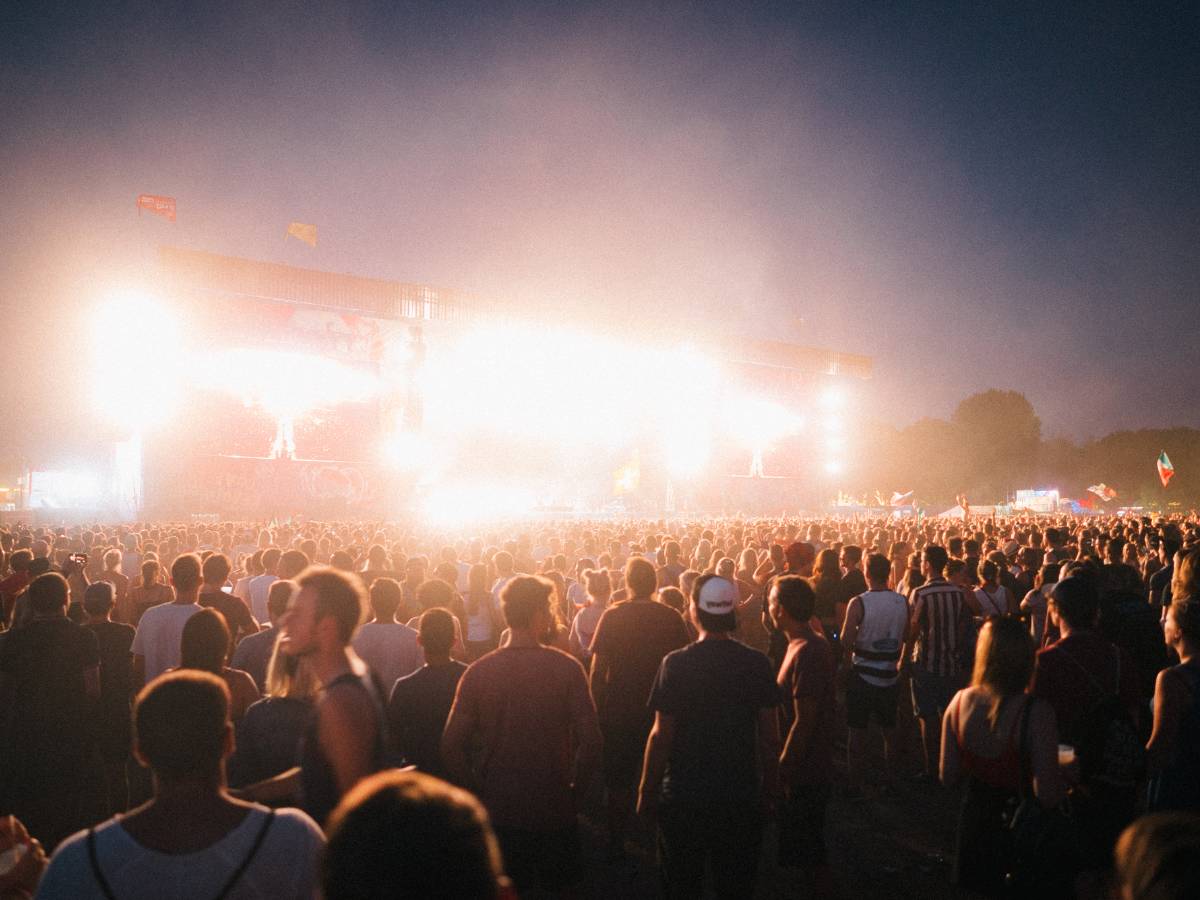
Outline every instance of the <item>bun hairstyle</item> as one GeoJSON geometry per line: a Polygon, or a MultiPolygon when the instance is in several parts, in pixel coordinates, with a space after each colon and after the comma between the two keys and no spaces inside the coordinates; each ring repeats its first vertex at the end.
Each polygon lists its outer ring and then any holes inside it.
{"type": "Polygon", "coordinates": [[[581,574],[589,596],[599,596],[611,594],[612,588],[612,582],[611,577],[607,569],[587,569],[581,574]]]}

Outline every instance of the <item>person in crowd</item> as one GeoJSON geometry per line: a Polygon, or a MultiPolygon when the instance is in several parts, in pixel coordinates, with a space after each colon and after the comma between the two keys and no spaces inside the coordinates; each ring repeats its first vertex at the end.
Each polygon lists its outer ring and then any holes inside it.
{"type": "Polygon", "coordinates": [[[664,563],[657,571],[658,588],[671,587],[679,587],[679,577],[687,568],[682,561],[682,548],[678,541],[670,540],[664,544],[664,563]]]}
{"type": "Polygon", "coordinates": [[[268,605],[269,625],[258,632],[245,637],[235,648],[230,664],[232,668],[244,671],[252,677],[261,694],[266,692],[269,661],[274,653],[280,630],[280,623],[296,590],[296,583],[291,580],[278,580],[271,584],[268,593],[268,605]]]}
{"type": "Polygon", "coordinates": [[[122,622],[130,622],[133,618],[133,611],[130,606],[129,599],[130,579],[121,571],[123,558],[122,550],[113,548],[107,551],[103,557],[103,570],[99,577],[94,580],[104,581],[113,585],[116,599],[117,619],[122,622]]]}
{"type": "Polygon", "coordinates": [[[586,587],[587,602],[576,614],[571,624],[570,635],[571,652],[584,663],[585,667],[589,665],[591,657],[591,644],[599,622],[607,608],[612,592],[611,580],[607,570],[586,570],[581,574],[586,587]]]}
{"type": "MultiPolygon", "coordinates": [[[[946,711],[941,738],[940,778],[943,784],[951,788],[966,780],[966,790],[957,833],[954,881],[960,888],[994,896],[1002,891],[1007,870],[1004,852],[1003,815],[1006,806],[1023,790],[1031,790],[1042,807],[1056,808],[1066,796],[1066,784],[1058,764],[1058,732],[1053,709],[1048,702],[1024,694],[1034,667],[1034,644],[1020,621],[994,616],[985,622],[979,637],[971,685],[955,694],[946,711]],[[1031,785],[1022,784],[1027,772],[1031,785]]],[[[1047,896],[1068,896],[1073,872],[1065,865],[1061,871],[1066,883],[1055,886],[1061,891],[1047,896]]]]}
{"type": "Polygon", "coordinates": [[[230,635],[230,655],[237,643],[246,637],[259,631],[259,625],[244,602],[224,590],[232,568],[228,557],[221,553],[213,553],[203,560],[202,569],[203,584],[197,600],[201,607],[214,609],[222,615],[230,635]]]}
{"type": "Polygon", "coordinates": [[[302,658],[285,654],[275,648],[270,658],[266,680],[266,696],[251,704],[236,727],[236,749],[229,762],[229,783],[235,787],[253,785],[284,773],[297,764],[299,747],[312,715],[319,688],[319,683],[309,664],[302,658]]]}
{"type": "Polygon", "coordinates": [[[224,763],[233,750],[233,729],[229,719],[228,692],[222,680],[206,672],[181,670],[158,677],[139,693],[134,712],[137,759],[153,772],[154,796],[147,804],[68,839],[54,853],[37,892],[40,900],[68,900],[156,897],[169,885],[172,897],[203,899],[228,896],[309,899],[315,894],[317,859],[325,842],[314,822],[297,809],[274,810],[232,798],[226,789],[224,763]]]}
{"type": "Polygon", "coordinates": [[[1012,611],[1011,596],[1006,588],[1000,584],[1000,569],[996,562],[989,558],[982,561],[978,570],[980,583],[974,590],[975,601],[979,609],[979,615],[983,618],[994,616],[1008,616],[1012,611]]]}
{"type": "Polygon", "coordinates": [[[235,583],[232,594],[246,604],[249,609],[251,605],[249,586],[253,579],[263,574],[262,561],[263,550],[255,550],[243,560],[244,573],[235,583]]]}
{"type": "Polygon", "coordinates": [[[1148,793],[1148,807],[1151,811],[1184,810],[1200,813],[1200,654],[1200,599],[1181,598],[1171,604],[1164,630],[1165,641],[1178,657],[1179,663],[1158,673],[1153,704],[1153,729],[1147,747],[1151,778],[1148,793]]]}
{"type": "Polygon", "coordinates": [[[779,865],[802,868],[811,880],[816,896],[833,896],[825,840],[826,813],[833,771],[834,701],[834,659],[829,641],[811,627],[816,602],[815,591],[806,580],[792,575],[775,580],[769,600],[775,624],[790,640],[777,680],[781,698],[780,733],[783,737],[783,747],[779,762],[779,777],[784,802],[779,812],[779,865]]]}
{"type": "Polygon", "coordinates": [[[847,777],[850,795],[856,796],[861,793],[869,722],[874,719],[882,731],[885,786],[891,790],[895,730],[897,718],[899,672],[908,628],[908,604],[903,596],[886,588],[893,563],[881,554],[871,554],[867,561],[868,589],[850,599],[842,629],[842,643],[849,665],[844,671],[846,690],[845,699],[848,730],[847,753],[847,777]]]}
{"type": "Polygon", "coordinates": [[[80,825],[82,782],[92,741],[86,726],[92,706],[100,695],[99,651],[96,634],[66,618],[69,590],[66,580],[59,573],[47,572],[32,580],[26,590],[29,618],[23,626],[6,633],[0,652],[0,733],[3,737],[3,764],[0,768],[0,799],[46,847],[51,849],[80,825]]]}
{"type": "Polygon", "coordinates": [[[329,840],[320,868],[323,900],[374,900],[385,896],[399,900],[423,900],[430,897],[452,897],[458,900],[507,900],[516,896],[504,872],[499,846],[485,810],[472,795],[421,772],[389,771],[366,778],[344,798],[330,819],[329,840]]]}
{"type": "Polygon", "coordinates": [[[0,583],[0,626],[7,626],[11,619],[14,606],[19,595],[24,592],[32,579],[30,572],[31,565],[33,561],[33,553],[28,549],[18,549],[13,552],[9,560],[9,567],[11,571],[0,583]]]}
{"type": "Polygon", "coordinates": [[[131,749],[131,729],[130,706],[134,694],[131,646],[136,631],[132,626],[111,621],[111,616],[115,606],[115,593],[110,582],[98,582],[89,586],[83,600],[87,628],[96,636],[100,663],[100,696],[95,711],[94,734],[101,765],[102,792],[105,815],[114,815],[125,810],[129,803],[126,763],[131,749]]]}
{"type": "Polygon", "coordinates": [[[322,686],[315,711],[301,745],[299,774],[291,771],[264,790],[263,797],[300,788],[304,809],[319,823],[324,823],[343,795],[362,778],[385,767],[388,743],[383,688],[350,645],[366,604],[361,582],[354,573],[327,567],[312,566],[296,579],[299,589],[281,624],[280,650],[307,663],[322,686]]]}
{"type": "Polygon", "coordinates": [[[626,564],[625,575],[629,599],[606,610],[600,617],[591,643],[592,661],[590,683],[604,737],[603,761],[607,801],[610,857],[622,856],[628,823],[633,814],[644,748],[654,718],[646,703],[664,656],[688,644],[690,639],[681,616],[670,608],[653,600],[658,581],[653,566],[643,558],[631,557],[626,564]]]}
{"type": "Polygon", "coordinates": [[[1030,632],[1036,647],[1042,647],[1046,629],[1046,622],[1049,600],[1058,578],[1059,568],[1058,564],[1044,564],[1039,568],[1034,580],[1032,589],[1025,595],[1020,604],[1020,612],[1028,617],[1030,632]]]}
{"type": "Polygon", "coordinates": [[[161,581],[161,563],[156,559],[144,559],[141,568],[141,583],[131,587],[129,593],[129,605],[131,612],[131,617],[127,623],[136,628],[146,610],[154,606],[172,602],[176,598],[173,589],[161,581]]]}
{"type": "Polygon", "coordinates": [[[919,777],[932,784],[938,770],[938,744],[941,732],[941,718],[963,676],[966,646],[971,627],[971,616],[979,611],[968,601],[966,592],[944,579],[948,557],[945,548],[932,543],[924,549],[922,556],[922,573],[927,582],[912,592],[909,634],[913,649],[911,685],[914,715],[918,718],[923,749],[924,770],[919,777]]]}
{"type": "Polygon", "coordinates": [[[395,757],[432,775],[444,777],[446,773],[441,758],[440,742],[465,665],[450,656],[456,639],[456,620],[445,608],[432,608],[421,614],[418,631],[418,641],[424,653],[424,665],[416,671],[397,680],[391,692],[388,707],[389,732],[395,757]]]}
{"type": "Polygon", "coordinates": [[[657,820],[662,886],[667,898],[699,898],[703,892],[706,866],[709,862],[718,897],[751,897],[755,887],[766,812],[775,809],[779,796],[778,762],[780,749],[777,715],[779,692],[770,662],[760,653],[732,640],[740,594],[734,584],[713,574],[699,577],[693,588],[691,614],[700,636],[696,642],[668,654],[661,663],[648,701],[655,718],[646,746],[638,800],[638,811],[657,820]]]}
{"type": "Polygon", "coordinates": [[[466,619],[466,630],[465,639],[468,660],[474,661],[498,646],[502,623],[494,595],[488,585],[488,567],[480,562],[471,566],[468,576],[469,588],[465,597],[466,619]]]}
{"type": "MultiPolygon", "coordinates": [[[[832,623],[833,632],[826,631],[827,635],[834,634],[840,642],[840,629],[845,620],[845,613],[850,600],[868,590],[868,583],[862,567],[864,553],[862,547],[854,544],[847,544],[841,550],[839,559],[842,572],[841,589],[835,610],[836,614],[832,623]]],[[[835,642],[833,648],[838,649],[835,642]]]]}
{"type": "Polygon", "coordinates": [[[202,581],[202,565],[198,555],[187,553],[177,557],[171,565],[171,576],[175,597],[171,603],[158,605],[145,610],[138,624],[132,645],[134,686],[139,687],[171,668],[179,667],[182,631],[187,621],[201,609],[197,601],[202,581]]]}
{"type": "Polygon", "coordinates": [[[354,651],[373,671],[388,692],[397,680],[419,669],[424,662],[416,630],[395,620],[402,601],[402,588],[393,578],[379,577],[372,584],[369,594],[373,620],[360,627],[353,641],[354,651]]]}
{"type": "Polygon", "coordinates": [[[1178,812],[1144,815],[1122,833],[1116,845],[1116,871],[1119,883],[1113,896],[1126,900],[1179,900],[1200,896],[1200,815],[1178,812]]]}
{"type": "Polygon", "coordinates": [[[270,585],[279,578],[277,571],[282,553],[277,547],[271,547],[264,550],[261,557],[262,573],[250,580],[246,588],[248,597],[251,614],[257,622],[267,621],[268,616],[266,603],[270,585]]]}
{"type": "Polygon", "coordinates": [[[536,576],[513,576],[501,592],[501,606],[511,634],[508,644],[472,663],[461,677],[442,741],[442,761],[453,780],[477,794],[488,809],[497,830],[510,876],[522,893],[539,885],[545,890],[562,892],[577,887],[583,876],[580,838],[576,816],[578,796],[585,790],[600,755],[601,738],[595,710],[582,667],[573,657],[541,643],[553,623],[550,582],[536,576]],[[472,764],[471,747],[478,747],[478,757],[472,764]]]}
{"type": "Polygon", "coordinates": [[[230,717],[236,727],[249,707],[261,697],[251,676],[243,671],[231,668],[226,665],[229,642],[229,634],[225,618],[215,609],[210,608],[201,610],[190,617],[184,625],[181,637],[180,668],[205,671],[220,678],[226,683],[230,696],[230,717]]]}
{"type": "Polygon", "coordinates": [[[1172,601],[1172,584],[1175,560],[1182,547],[1182,534],[1176,527],[1166,527],[1161,530],[1158,546],[1158,556],[1160,567],[1149,580],[1150,602],[1161,609],[1161,615],[1165,618],[1172,601]]]}

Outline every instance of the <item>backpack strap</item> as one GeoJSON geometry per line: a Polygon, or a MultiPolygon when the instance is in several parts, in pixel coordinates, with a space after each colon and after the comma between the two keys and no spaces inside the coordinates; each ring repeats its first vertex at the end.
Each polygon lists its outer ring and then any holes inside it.
{"type": "Polygon", "coordinates": [[[109,883],[101,870],[96,849],[95,829],[94,827],[87,830],[86,844],[89,862],[92,874],[105,900],[116,900],[115,896],[109,883]]]}
{"type": "Polygon", "coordinates": [[[257,854],[276,815],[276,810],[270,809],[247,855],[225,883],[220,892],[216,896],[215,900],[224,900],[243,875],[257,854]]]}

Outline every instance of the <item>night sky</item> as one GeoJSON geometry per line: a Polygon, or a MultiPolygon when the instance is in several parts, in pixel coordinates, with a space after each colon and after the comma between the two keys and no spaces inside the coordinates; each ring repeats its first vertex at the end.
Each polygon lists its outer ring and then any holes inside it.
{"type": "Polygon", "coordinates": [[[85,324],[97,295],[145,266],[159,243],[475,291],[564,321],[631,316],[650,306],[716,333],[785,339],[875,356],[876,376],[864,389],[863,412],[898,425],[951,412],[960,398],[991,386],[1024,391],[1049,433],[1080,439],[1127,427],[1200,426],[1196,396],[1200,301],[1200,3],[871,4],[172,4],[4,4],[0,9],[0,358],[6,398],[0,454],[62,438],[86,420],[85,324]],[[177,225],[134,214],[139,192],[178,197],[177,225]],[[316,250],[282,237],[290,219],[319,224],[316,250]]]}

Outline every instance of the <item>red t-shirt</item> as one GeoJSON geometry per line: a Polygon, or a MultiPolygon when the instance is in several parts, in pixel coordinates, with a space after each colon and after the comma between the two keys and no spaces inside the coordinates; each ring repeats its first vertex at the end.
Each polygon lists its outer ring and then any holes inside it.
{"type": "Polygon", "coordinates": [[[481,786],[480,797],[496,826],[532,830],[550,830],[574,824],[576,811],[571,789],[575,752],[573,735],[591,731],[599,743],[596,714],[582,666],[574,657],[550,647],[506,647],[489,653],[468,667],[459,682],[451,718],[464,715],[472,722],[481,746],[478,767],[481,786]]]}
{"type": "Polygon", "coordinates": [[[1075,744],[1080,736],[1075,732],[1084,714],[1110,695],[1116,692],[1131,709],[1138,703],[1135,666],[1127,652],[1110,643],[1095,631],[1087,630],[1074,633],[1038,651],[1031,690],[1032,694],[1049,702],[1054,709],[1062,741],[1075,744]]]}

